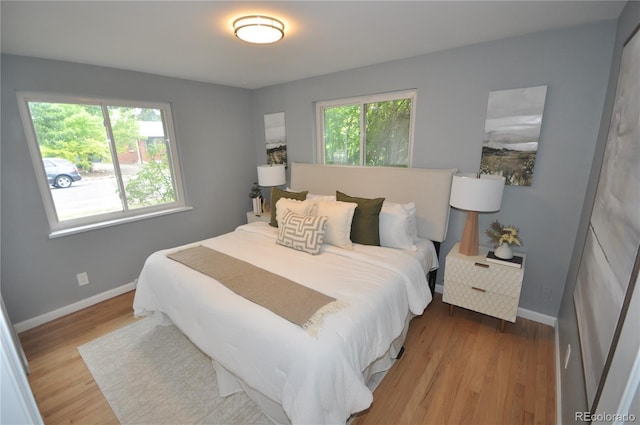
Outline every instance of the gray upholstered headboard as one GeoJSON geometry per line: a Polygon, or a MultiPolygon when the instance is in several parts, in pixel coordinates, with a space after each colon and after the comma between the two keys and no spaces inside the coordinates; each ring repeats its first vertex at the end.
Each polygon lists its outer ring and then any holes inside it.
{"type": "Polygon", "coordinates": [[[364,197],[384,197],[387,201],[402,203],[415,202],[418,234],[433,241],[442,242],[446,237],[449,215],[449,203],[452,177],[457,169],[434,169],[378,167],[335,166],[301,163],[291,163],[291,188],[296,191],[307,190],[311,193],[333,195],[338,190],[351,196],[364,197]]]}

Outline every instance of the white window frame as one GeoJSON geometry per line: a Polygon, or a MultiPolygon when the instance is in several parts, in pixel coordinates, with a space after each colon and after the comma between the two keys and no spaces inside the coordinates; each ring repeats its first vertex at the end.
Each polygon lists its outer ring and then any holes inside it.
{"type": "Polygon", "coordinates": [[[179,151],[174,131],[171,107],[170,103],[122,100],[105,98],[92,98],[33,92],[18,92],[17,96],[19,109],[27,142],[48,221],[50,229],[49,237],[53,238],[169,214],[190,210],[193,207],[187,206],[179,157],[179,151]],[[109,117],[106,111],[108,106],[137,108],[160,109],[162,113],[165,135],[168,140],[169,150],[168,158],[174,181],[176,201],[169,203],[137,208],[130,210],[126,202],[121,198],[124,211],[119,211],[60,221],[57,215],[55,206],[44,167],[39,144],[28,105],[29,102],[63,103],[97,105],[102,107],[105,123],[105,130],[110,148],[114,168],[121,192],[123,191],[121,174],[109,121],[109,117]]]}
{"type": "Polygon", "coordinates": [[[317,162],[325,165],[324,114],[325,109],[334,107],[360,105],[361,109],[360,132],[360,164],[354,166],[367,166],[364,162],[366,145],[365,138],[366,137],[365,124],[363,117],[365,104],[403,99],[411,99],[411,108],[409,136],[409,151],[407,168],[411,168],[413,161],[414,132],[416,111],[417,89],[408,90],[369,95],[341,99],[322,101],[316,102],[316,128],[317,162]]]}

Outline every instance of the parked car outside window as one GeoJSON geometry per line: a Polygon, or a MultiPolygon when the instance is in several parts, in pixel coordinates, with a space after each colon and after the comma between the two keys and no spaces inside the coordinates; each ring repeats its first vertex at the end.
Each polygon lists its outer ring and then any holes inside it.
{"type": "Polygon", "coordinates": [[[43,162],[47,176],[48,183],[54,187],[61,188],[67,188],[71,186],[73,182],[81,180],[81,176],[78,171],[76,166],[71,161],[60,158],[43,158],[43,162]]]}

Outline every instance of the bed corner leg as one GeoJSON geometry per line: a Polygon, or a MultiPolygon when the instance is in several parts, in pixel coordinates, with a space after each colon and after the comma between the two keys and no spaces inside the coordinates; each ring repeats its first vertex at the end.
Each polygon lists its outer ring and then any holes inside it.
{"type": "Polygon", "coordinates": [[[438,269],[430,271],[427,275],[427,279],[430,291],[432,296],[435,296],[435,290],[437,275],[437,270],[438,269]]]}
{"type": "Polygon", "coordinates": [[[404,346],[402,346],[399,351],[396,357],[395,356],[395,360],[399,360],[403,355],[405,350],[404,346]]]}

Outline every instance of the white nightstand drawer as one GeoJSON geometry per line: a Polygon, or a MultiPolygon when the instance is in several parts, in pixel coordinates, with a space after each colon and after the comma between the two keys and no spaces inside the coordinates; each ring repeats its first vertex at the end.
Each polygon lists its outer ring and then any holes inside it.
{"type": "Polygon", "coordinates": [[[508,296],[481,288],[475,285],[464,284],[451,280],[447,280],[445,284],[445,290],[443,294],[443,301],[447,303],[455,305],[511,322],[515,322],[519,299],[518,297],[508,296]]]}
{"type": "Polygon", "coordinates": [[[518,297],[520,293],[523,270],[489,263],[481,259],[474,257],[473,261],[469,261],[469,258],[461,258],[457,256],[449,256],[446,261],[445,278],[446,281],[464,282],[482,289],[507,296],[518,297]]]}
{"type": "Polygon", "coordinates": [[[524,275],[526,256],[522,253],[523,260],[522,267],[518,268],[486,262],[486,256],[489,250],[485,247],[479,247],[479,252],[477,256],[467,256],[459,253],[459,244],[456,244],[447,255],[444,280],[443,302],[450,304],[450,314],[453,314],[453,306],[458,306],[495,317],[503,320],[501,327],[502,330],[505,321],[515,322],[523,279],[524,275]]]}

